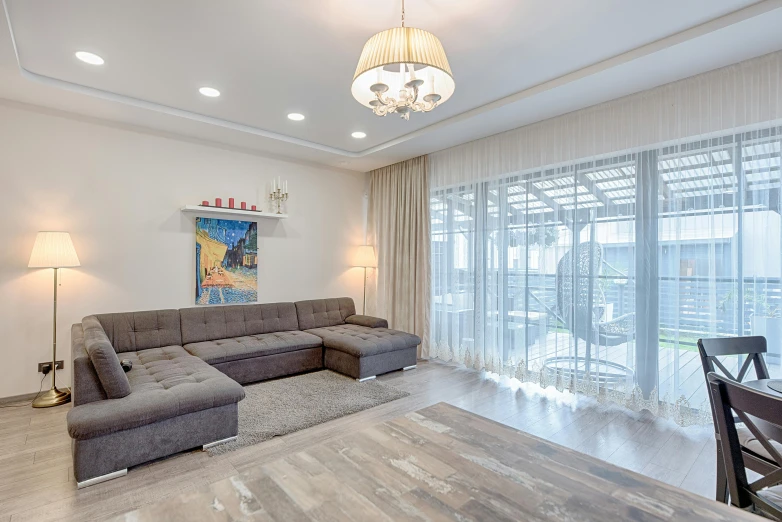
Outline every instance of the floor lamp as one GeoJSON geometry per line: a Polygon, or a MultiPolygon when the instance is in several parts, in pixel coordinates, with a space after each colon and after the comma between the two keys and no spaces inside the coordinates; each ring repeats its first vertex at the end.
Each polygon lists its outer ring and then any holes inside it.
{"type": "Polygon", "coordinates": [[[358,247],[355,266],[364,268],[364,284],[363,305],[362,314],[366,314],[366,296],[367,274],[367,268],[373,268],[377,267],[374,249],[374,247],[370,245],[363,245],[358,247]]]}
{"type": "Polygon", "coordinates": [[[71,402],[71,393],[68,388],[61,390],[56,387],[57,309],[58,268],[80,266],[79,260],[68,232],[38,232],[28,265],[29,268],[52,268],[54,274],[53,313],[53,351],[51,371],[52,375],[51,389],[37,397],[31,405],[35,408],[42,408],[55,406],[71,402]]]}

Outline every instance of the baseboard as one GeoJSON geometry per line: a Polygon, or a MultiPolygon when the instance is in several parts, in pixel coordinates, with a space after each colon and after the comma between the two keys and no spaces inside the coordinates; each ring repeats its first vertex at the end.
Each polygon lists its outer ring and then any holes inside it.
{"type": "Polygon", "coordinates": [[[38,395],[38,391],[33,393],[31,393],[14,396],[0,398],[0,406],[10,405],[11,404],[21,402],[31,402],[38,395]]]}

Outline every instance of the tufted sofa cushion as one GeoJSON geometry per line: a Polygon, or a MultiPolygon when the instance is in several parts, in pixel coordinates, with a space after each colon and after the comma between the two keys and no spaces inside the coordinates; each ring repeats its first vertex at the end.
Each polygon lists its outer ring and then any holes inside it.
{"type": "Polygon", "coordinates": [[[275,332],[290,331],[299,329],[295,306],[290,302],[279,303],[188,308],[180,310],[182,338],[182,344],[195,343],[275,332]]]}
{"type": "Polygon", "coordinates": [[[295,331],[268,333],[187,344],[184,347],[189,353],[200,358],[210,364],[217,364],[249,358],[271,355],[310,348],[320,347],[322,343],[321,337],[297,330],[295,331]]]}
{"type": "Polygon", "coordinates": [[[102,326],[111,344],[117,353],[130,352],[172,345],[182,345],[179,314],[178,310],[156,310],[150,311],[103,314],[95,316],[102,326]]]}
{"type": "Polygon", "coordinates": [[[67,415],[69,435],[75,439],[87,439],[150,424],[194,412],[235,403],[244,398],[244,390],[240,385],[200,359],[189,354],[180,345],[163,347],[128,353],[125,357],[133,361],[133,368],[127,375],[131,388],[131,393],[121,399],[98,401],[73,408],[67,415]]]}
{"type": "Polygon", "coordinates": [[[341,298],[321,299],[315,300],[299,301],[295,303],[296,310],[298,317],[298,325],[301,330],[326,327],[344,324],[347,317],[355,314],[355,306],[353,300],[347,297],[341,298]]]}
{"type": "Polygon", "coordinates": [[[372,328],[350,324],[345,324],[307,330],[307,333],[311,333],[322,338],[324,347],[344,352],[355,357],[364,357],[416,347],[421,343],[421,339],[413,334],[385,328],[372,328]]]}

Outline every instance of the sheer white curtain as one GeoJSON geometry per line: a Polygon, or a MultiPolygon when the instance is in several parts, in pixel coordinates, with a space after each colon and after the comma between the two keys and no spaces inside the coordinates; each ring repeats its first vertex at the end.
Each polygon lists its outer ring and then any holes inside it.
{"type": "Polygon", "coordinates": [[[589,394],[668,417],[683,424],[710,420],[705,384],[695,344],[698,338],[758,334],[767,335],[771,373],[778,371],[782,337],[780,274],[780,141],[782,52],[763,57],[430,155],[432,280],[431,349],[433,355],[523,380],[589,394]]]}

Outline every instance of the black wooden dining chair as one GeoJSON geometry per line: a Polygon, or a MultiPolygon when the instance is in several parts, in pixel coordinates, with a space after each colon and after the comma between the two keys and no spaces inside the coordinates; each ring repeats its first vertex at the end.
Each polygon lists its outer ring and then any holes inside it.
{"type": "MultiPolygon", "coordinates": [[[[761,336],[748,336],[744,337],[699,339],[697,344],[705,377],[712,372],[720,372],[727,378],[741,383],[754,366],[755,379],[769,379],[769,373],[763,356],[767,351],[766,339],[761,336]],[[732,374],[719,359],[719,357],[745,355],[746,359],[736,375],[732,374]]],[[[744,462],[749,469],[761,474],[766,474],[777,468],[777,464],[755,437],[751,431],[740,424],[737,429],[742,450],[745,454],[744,462]]],[[[715,411],[715,401],[709,392],[715,431],[717,462],[716,501],[728,503],[728,489],[725,460],[720,440],[720,434],[715,411]]]]}
{"type": "Polygon", "coordinates": [[[715,406],[715,417],[721,434],[720,443],[725,459],[727,480],[731,505],[763,515],[776,520],[782,520],[782,445],[769,439],[769,432],[782,433],[782,400],[777,396],[766,393],[710,372],[707,378],[715,406]],[[752,433],[771,458],[774,464],[768,473],[761,473],[762,477],[750,483],[747,477],[747,452],[741,445],[737,426],[736,417],[752,433]]]}

